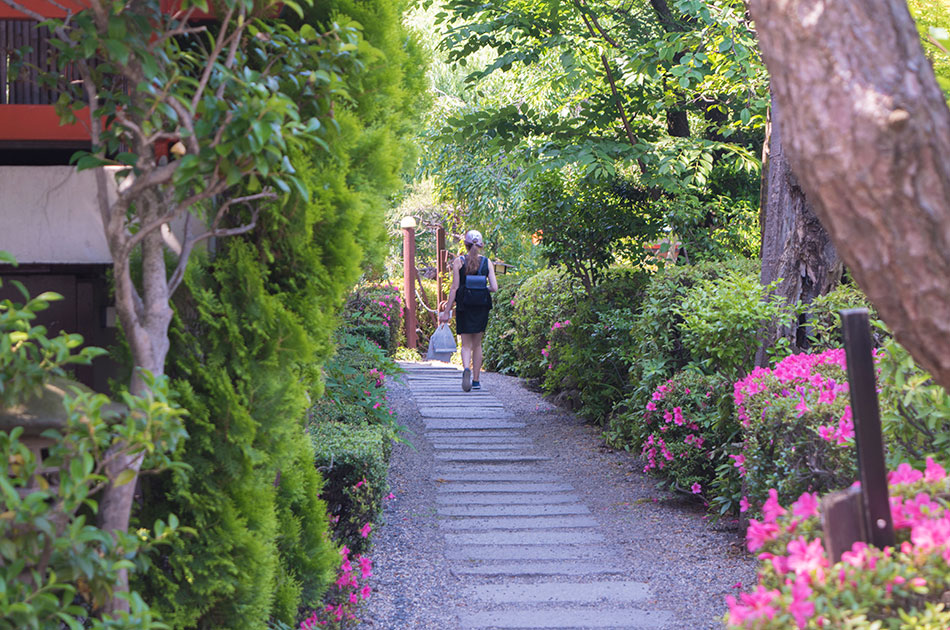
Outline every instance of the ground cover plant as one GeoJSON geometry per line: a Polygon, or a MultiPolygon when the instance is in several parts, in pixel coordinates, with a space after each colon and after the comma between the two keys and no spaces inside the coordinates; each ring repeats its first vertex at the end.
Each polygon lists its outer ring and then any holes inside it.
{"type": "Polygon", "coordinates": [[[891,512],[897,541],[894,546],[881,549],[858,542],[838,560],[828,557],[821,536],[819,495],[805,492],[784,508],[774,490],[770,492],[760,520],[751,519],[747,534],[747,547],[760,558],[756,589],[728,599],[727,628],[738,630],[845,628],[852,630],[890,629],[895,630],[936,630],[948,627],[950,614],[945,605],[945,594],[950,587],[950,505],[947,500],[950,482],[943,467],[930,458],[922,471],[904,463],[888,474],[891,512]]]}

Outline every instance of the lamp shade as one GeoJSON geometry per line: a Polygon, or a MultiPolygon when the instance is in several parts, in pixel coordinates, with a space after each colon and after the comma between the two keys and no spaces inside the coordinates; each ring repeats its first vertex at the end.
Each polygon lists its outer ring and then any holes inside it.
{"type": "Polygon", "coordinates": [[[404,229],[409,229],[416,228],[417,224],[415,218],[411,216],[406,216],[401,219],[400,227],[404,229]]]}

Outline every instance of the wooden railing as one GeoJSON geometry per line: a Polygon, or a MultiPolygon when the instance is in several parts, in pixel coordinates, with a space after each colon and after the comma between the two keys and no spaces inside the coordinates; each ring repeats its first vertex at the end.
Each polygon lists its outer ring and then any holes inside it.
{"type": "Polygon", "coordinates": [[[58,91],[42,85],[39,79],[40,75],[55,70],[52,54],[56,50],[49,44],[50,34],[46,27],[40,27],[35,20],[0,20],[0,105],[14,104],[23,105],[47,105],[55,103],[59,95],[58,91]],[[31,49],[20,56],[18,51],[27,47],[31,49]]]}

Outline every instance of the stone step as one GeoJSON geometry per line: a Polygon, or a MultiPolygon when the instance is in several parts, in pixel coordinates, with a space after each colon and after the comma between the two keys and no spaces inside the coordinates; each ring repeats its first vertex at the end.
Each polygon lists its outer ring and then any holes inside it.
{"type": "Polygon", "coordinates": [[[531,438],[518,434],[511,435],[487,436],[480,435],[468,436],[462,436],[444,435],[434,434],[436,435],[427,436],[433,444],[449,444],[479,446],[487,446],[503,444],[532,444],[535,442],[531,438]]]}
{"type": "Polygon", "coordinates": [[[445,452],[436,454],[435,459],[439,462],[461,462],[484,463],[491,462],[500,463],[536,462],[547,461],[551,458],[544,456],[520,454],[513,452],[509,453],[500,451],[492,451],[490,452],[445,452]]]}
{"type": "Polygon", "coordinates": [[[462,560],[472,562],[526,560],[555,560],[572,562],[581,559],[591,560],[609,557],[607,551],[607,547],[587,545],[465,545],[446,548],[445,557],[451,560],[462,560]]]}
{"type": "Polygon", "coordinates": [[[647,611],[635,608],[592,609],[588,610],[553,606],[544,608],[526,609],[492,610],[460,615],[461,628],[528,629],[549,629],[553,630],[614,628],[632,630],[645,630],[662,627],[672,619],[669,613],[657,611],[647,611]]]}
{"type": "Polygon", "coordinates": [[[465,463],[465,464],[441,462],[435,474],[436,477],[443,477],[447,475],[460,474],[470,474],[474,475],[483,474],[511,474],[513,475],[537,473],[539,467],[535,464],[530,463],[520,464],[479,464],[465,463]]]}
{"type": "Polygon", "coordinates": [[[430,443],[434,443],[465,439],[469,436],[477,436],[487,441],[491,441],[495,443],[505,443],[509,441],[520,441],[530,440],[530,438],[526,437],[522,428],[514,428],[510,429],[476,429],[462,432],[465,434],[460,437],[453,430],[439,431],[425,431],[424,436],[430,443]]]}
{"type": "Polygon", "coordinates": [[[601,562],[588,562],[572,561],[568,562],[561,560],[548,562],[511,562],[499,563],[479,562],[472,564],[465,564],[462,560],[452,567],[452,572],[458,576],[467,575],[502,578],[522,578],[536,576],[582,576],[593,575],[604,576],[608,575],[623,576],[628,572],[626,568],[614,565],[607,565],[601,562]]]}
{"type": "Polygon", "coordinates": [[[523,429],[526,425],[522,422],[509,421],[502,418],[479,418],[469,417],[448,419],[443,415],[423,418],[427,429],[477,430],[478,429],[523,429]]]}
{"type": "Polygon", "coordinates": [[[507,422],[501,421],[515,417],[509,412],[500,408],[487,408],[454,406],[450,407],[442,406],[431,406],[427,407],[419,407],[419,413],[428,428],[519,428],[524,427],[525,423],[507,422]],[[495,420],[494,425],[487,421],[495,420]],[[433,424],[433,420],[438,422],[433,424]]]}
{"type": "Polygon", "coordinates": [[[438,492],[495,493],[509,492],[514,493],[532,493],[569,492],[574,490],[570,484],[560,483],[530,482],[508,482],[500,481],[496,482],[468,483],[464,482],[449,482],[442,484],[438,487],[438,492]]]}
{"type": "Polygon", "coordinates": [[[565,493],[557,494],[542,494],[534,493],[518,494],[466,493],[438,493],[435,499],[437,503],[444,505],[531,505],[554,504],[577,504],[580,500],[576,494],[565,493]]]}
{"type": "Polygon", "coordinates": [[[588,516],[566,515],[550,515],[552,516],[524,517],[455,517],[440,521],[439,526],[444,529],[457,530],[494,530],[498,529],[515,530],[596,528],[600,525],[596,520],[588,516]]]}
{"type": "Polygon", "coordinates": [[[520,583],[488,584],[469,586],[464,589],[466,599],[496,603],[550,603],[573,602],[581,603],[620,602],[633,603],[647,598],[650,593],[649,585],[634,581],[600,581],[583,583],[567,582],[540,582],[529,584],[520,583]]]}
{"type": "Polygon", "coordinates": [[[445,506],[437,508],[437,513],[442,516],[500,517],[568,515],[575,514],[583,515],[590,514],[590,510],[582,504],[561,504],[557,505],[520,505],[486,506],[479,505],[469,506],[445,506]]]}
{"type": "Polygon", "coordinates": [[[580,544],[601,543],[605,541],[603,534],[595,531],[574,531],[566,532],[554,530],[547,530],[515,531],[506,530],[500,531],[469,533],[446,533],[446,544],[451,545],[541,545],[580,544]]]}
{"type": "Polygon", "coordinates": [[[434,475],[433,480],[440,483],[449,482],[498,482],[502,481],[521,482],[558,482],[559,476],[548,473],[528,471],[508,472],[504,471],[500,472],[489,471],[483,472],[470,472],[462,470],[462,471],[441,472],[434,475]]]}
{"type": "Polygon", "coordinates": [[[440,440],[432,443],[433,448],[438,451],[467,451],[476,452],[481,451],[504,450],[508,451],[513,450],[525,450],[532,447],[533,443],[528,440],[521,443],[497,443],[499,442],[473,444],[469,443],[449,442],[440,440]]]}

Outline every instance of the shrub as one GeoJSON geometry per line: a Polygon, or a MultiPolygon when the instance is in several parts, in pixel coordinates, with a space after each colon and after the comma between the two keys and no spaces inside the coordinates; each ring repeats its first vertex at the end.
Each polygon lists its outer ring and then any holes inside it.
{"type": "MultiPolygon", "coordinates": [[[[34,315],[62,296],[47,292],[31,300],[24,290],[25,304],[0,301],[0,410],[6,411],[0,437],[0,456],[7,466],[0,480],[0,626],[3,630],[79,628],[127,630],[166,627],[135,589],[121,595],[129,604],[129,612],[102,613],[102,606],[112,600],[123,570],[142,571],[148,567],[147,549],[175,538],[179,520],[173,515],[150,523],[136,532],[103,530],[95,525],[99,504],[91,499],[106,483],[122,484],[125,471],[110,477],[107,454],[143,456],[142,472],[179,466],[169,455],[186,435],[181,419],[185,412],[171,401],[167,380],[142,373],[149,390],[142,398],[123,393],[124,410],[119,414],[106,396],[82,390],[77,384],[65,395],[55,393],[75,382],[64,378],[67,365],[86,364],[104,351],[96,348],[81,348],[82,337],[65,333],[49,338],[44,327],[33,325],[34,315]],[[33,434],[27,443],[21,423],[29,425],[31,413],[21,414],[24,409],[42,408],[43,437],[50,442],[40,449],[33,434]],[[53,378],[57,388],[45,387],[53,378]],[[50,427],[51,417],[62,418],[50,427]]],[[[16,263],[0,251],[0,260],[16,263]]]]}
{"type": "Polygon", "coordinates": [[[936,630],[950,627],[950,613],[941,602],[950,586],[950,538],[946,533],[950,527],[947,497],[950,486],[944,468],[929,459],[923,472],[903,463],[889,475],[891,506],[897,545],[880,549],[858,542],[835,563],[827,557],[822,541],[818,496],[804,492],[788,511],[781,506],[773,489],[765,506],[762,521],[750,520],[747,536],[748,550],[759,553],[758,585],[753,592],[727,598],[729,609],[726,621],[728,629],[783,630],[790,628],[846,628],[852,630],[892,629],[897,630],[936,630]]]}
{"type": "Polygon", "coordinates": [[[836,349],[814,355],[806,354],[792,355],[778,363],[774,369],[758,368],[734,384],[734,395],[737,419],[741,427],[741,448],[729,456],[735,461],[720,466],[720,502],[728,502],[734,507],[741,499],[743,507],[762,505],[770,488],[777,490],[780,501],[789,502],[804,492],[822,492],[849,486],[856,477],[854,451],[854,426],[851,416],[844,350],[836,349]],[[746,496],[740,499],[735,493],[738,486],[736,476],[740,479],[746,496]]]}
{"type": "Polygon", "coordinates": [[[573,281],[560,269],[552,268],[540,271],[523,282],[514,298],[513,331],[511,335],[515,358],[515,373],[522,378],[540,379],[544,377],[547,364],[540,352],[548,343],[553,322],[568,319],[573,315],[580,286],[573,281]]]}
{"type": "Polygon", "coordinates": [[[733,441],[736,431],[727,394],[729,381],[720,375],[708,376],[694,370],[685,370],[658,387],[652,394],[652,399],[644,408],[628,411],[632,428],[631,442],[638,446],[646,463],[643,472],[651,472],[667,479],[671,487],[699,495],[706,495],[714,478],[717,465],[725,456],[725,447],[733,441]]]}
{"type": "Polygon", "coordinates": [[[718,277],[705,279],[693,286],[676,310],[683,320],[680,328],[683,345],[693,361],[697,362],[707,371],[719,371],[737,377],[753,368],[756,350],[761,345],[760,334],[764,327],[770,323],[791,322],[793,314],[783,299],[768,295],[774,285],[763,287],[755,274],[728,271],[718,277]]]}
{"type": "MultiPolygon", "coordinates": [[[[815,353],[843,346],[839,310],[855,308],[869,308],[872,322],[875,318],[875,311],[861,291],[854,284],[841,284],[827,294],[815,297],[808,305],[802,305],[808,352],[815,353]]],[[[888,336],[879,328],[872,329],[877,346],[888,336]]]]}
{"type": "Polygon", "coordinates": [[[343,331],[338,334],[339,345],[336,354],[328,360],[324,368],[325,395],[312,406],[308,415],[310,424],[325,421],[384,424],[395,426],[392,412],[388,405],[385,384],[386,377],[401,371],[394,361],[386,356],[382,350],[371,341],[363,337],[343,331]]]}
{"type": "Polygon", "coordinates": [[[635,352],[630,346],[629,331],[648,276],[644,271],[625,268],[613,268],[606,273],[602,282],[594,287],[589,297],[579,301],[571,319],[551,324],[548,346],[541,351],[549,363],[543,386],[547,393],[567,392],[573,396],[579,404],[579,414],[590,420],[602,424],[615,403],[624,396],[629,385],[630,358],[635,352]]]}
{"type": "Polygon", "coordinates": [[[933,382],[929,374],[918,367],[908,353],[894,339],[889,339],[878,354],[878,364],[880,368],[880,395],[882,425],[889,465],[895,466],[902,462],[908,462],[922,467],[926,457],[931,456],[945,465],[950,461],[950,396],[943,387],[933,382]]]}
{"type": "Polygon", "coordinates": [[[176,452],[176,458],[192,467],[193,475],[163,474],[143,479],[139,519],[154,519],[172,511],[197,534],[174,541],[171,552],[155,560],[157,569],[139,578],[142,587],[172,626],[184,628],[260,629],[269,618],[293,623],[298,606],[316,604],[301,597],[319,598],[333,580],[324,568],[336,551],[326,532],[326,506],[316,499],[320,488],[320,477],[300,468],[309,453],[297,443],[307,439],[303,432],[309,381],[317,371],[311,363],[322,358],[330,339],[316,338],[317,330],[309,332],[302,318],[276,294],[254,244],[235,238],[223,242],[214,261],[204,268],[195,260],[186,278],[186,291],[179,298],[168,368],[183,405],[190,410],[185,424],[190,437],[176,452]]]}
{"type": "Polygon", "coordinates": [[[516,332],[516,297],[527,276],[506,275],[503,279],[499,278],[499,291],[493,295],[493,307],[490,313],[488,324],[483,340],[483,362],[486,369],[505,374],[515,373],[517,368],[517,357],[514,343],[516,332]]]}
{"type": "Polygon", "coordinates": [[[326,481],[321,496],[327,503],[336,538],[354,551],[364,551],[369,539],[360,532],[367,523],[375,523],[381,507],[383,497],[387,491],[386,479],[389,459],[395,435],[390,427],[378,425],[326,422],[310,425],[308,430],[314,445],[316,466],[322,473],[326,481]]]}
{"type": "Polygon", "coordinates": [[[739,258],[725,261],[687,266],[667,266],[659,270],[649,279],[631,328],[629,341],[623,346],[625,354],[624,359],[630,366],[630,388],[625,399],[619,403],[617,413],[611,413],[605,437],[610,445],[620,448],[631,447],[626,441],[636,427],[624,410],[635,409],[642,410],[655,390],[691,362],[691,357],[682,340],[680,307],[691,287],[706,278],[715,278],[729,270],[753,272],[756,262],[739,258]]]}
{"type": "Polygon", "coordinates": [[[401,321],[402,300],[398,289],[393,283],[363,283],[355,287],[348,296],[344,307],[342,327],[352,334],[364,336],[373,341],[391,356],[399,344],[399,332],[401,321]]]}

